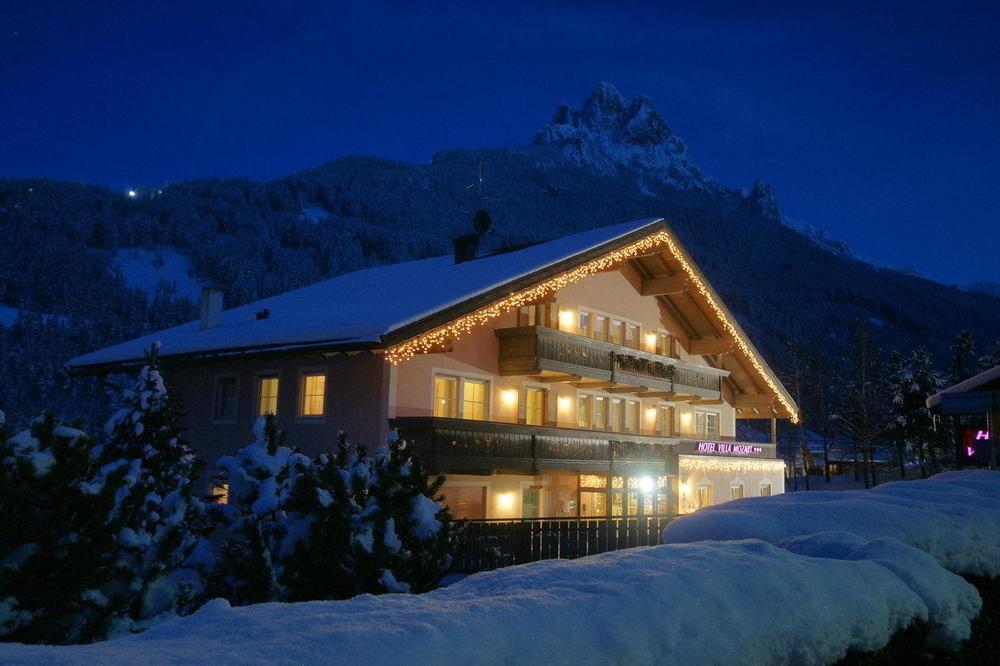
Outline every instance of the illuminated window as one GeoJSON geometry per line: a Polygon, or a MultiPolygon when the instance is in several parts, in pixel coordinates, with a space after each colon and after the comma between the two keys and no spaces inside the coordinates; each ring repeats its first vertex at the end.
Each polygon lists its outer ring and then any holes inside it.
{"type": "Polygon", "coordinates": [[[761,484],[760,491],[759,495],[763,497],[771,496],[772,491],[770,482],[765,484],[761,484]]]}
{"type": "Polygon", "coordinates": [[[457,418],[458,414],[458,379],[454,377],[436,376],[434,382],[434,400],[433,413],[435,417],[453,418],[457,418]]]}
{"type": "Polygon", "coordinates": [[[257,415],[261,416],[269,414],[274,415],[277,413],[279,388],[279,378],[275,376],[258,377],[258,392],[259,398],[257,415]]]}
{"type": "Polygon", "coordinates": [[[214,412],[214,418],[217,420],[236,420],[237,410],[238,379],[234,376],[216,377],[214,412]]]}
{"type": "Polygon", "coordinates": [[[580,491],[580,517],[602,517],[607,515],[608,506],[607,503],[607,495],[605,491],[580,491]]]}
{"type": "Polygon", "coordinates": [[[578,395],[577,402],[577,428],[591,428],[590,415],[590,397],[586,395],[578,395]]]}
{"type": "Polygon", "coordinates": [[[735,484],[730,486],[731,496],[730,500],[736,500],[744,498],[744,484],[735,484]]]}
{"type": "Polygon", "coordinates": [[[591,335],[590,322],[591,314],[588,312],[581,310],[579,313],[579,326],[578,333],[581,335],[587,336],[591,335]]]}
{"type": "MultiPolygon", "coordinates": [[[[525,396],[525,422],[529,425],[543,425],[545,412],[546,392],[544,389],[534,388],[527,388],[525,396]]],[[[468,392],[468,383],[466,389],[468,392]]]]}
{"type": "Polygon", "coordinates": [[[719,436],[719,414],[716,412],[711,412],[698,410],[695,414],[696,426],[696,434],[703,437],[712,438],[719,436]]]}
{"type": "Polygon", "coordinates": [[[625,323],[619,320],[611,320],[610,337],[610,342],[620,345],[623,345],[625,340],[625,323]]]}
{"type": "Polygon", "coordinates": [[[674,412],[674,408],[667,406],[659,406],[659,412],[658,433],[663,436],[669,436],[673,434],[674,412]]]}
{"type": "Polygon", "coordinates": [[[464,519],[484,519],[486,515],[486,486],[460,486],[456,487],[445,485],[441,491],[443,495],[445,504],[449,509],[453,518],[464,519]]]}
{"type": "Polygon", "coordinates": [[[473,420],[485,420],[487,417],[487,382],[482,380],[477,380],[467,379],[463,381],[463,403],[462,414],[463,418],[473,420]]]}
{"type": "Polygon", "coordinates": [[[628,324],[626,327],[626,340],[625,342],[626,346],[636,349],[640,348],[641,331],[639,326],[632,324],[628,324]]]}
{"type": "Polygon", "coordinates": [[[229,503],[229,487],[228,482],[220,480],[215,480],[212,484],[211,496],[215,503],[225,505],[229,503]]]}
{"type": "Polygon", "coordinates": [[[625,432],[632,433],[639,433],[640,415],[640,403],[637,401],[628,401],[625,407],[625,432]]]}
{"type": "Polygon", "coordinates": [[[610,410],[608,422],[608,429],[613,432],[622,432],[624,400],[614,398],[610,400],[610,410]]]}
{"type": "Polygon", "coordinates": [[[599,315],[595,315],[593,324],[592,337],[599,340],[607,340],[607,318],[599,315]]]}
{"type": "Polygon", "coordinates": [[[608,399],[602,396],[594,396],[593,401],[593,427],[597,430],[603,430],[607,428],[608,408],[608,399]]]}
{"type": "Polygon", "coordinates": [[[326,378],[325,374],[319,373],[305,374],[302,379],[302,393],[301,416],[316,417],[324,415],[325,395],[325,386],[326,378]]]}
{"type": "Polygon", "coordinates": [[[595,474],[579,474],[579,484],[580,488],[599,489],[603,489],[607,488],[607,478],[605,475],[595,474]]]}
{"type": "Polygon", "coordinates": [[[697,492],[697,508],[703,508],[712,505],[712,489],[710,485],[699,485],[697,492]]]}
{"type": "Polygon", "coordinates": [[[671,356],[672,354],[670,335],[662,331],[657,334],[656,353],[663,356],[671,356]]]}

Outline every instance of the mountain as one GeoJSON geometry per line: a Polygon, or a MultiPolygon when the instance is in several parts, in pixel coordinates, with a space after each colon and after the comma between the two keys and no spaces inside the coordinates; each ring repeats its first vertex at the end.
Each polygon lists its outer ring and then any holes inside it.
{"type": "Polygon", "coordinates": [[[1000,283],[985,281],[980,281],[963,286],[964,290],[976,293],[984,294],[1000,298],[1000,283]]]}
{"type": "Polygon", "coordinates": [[[966,328],[985,346],[1000,332],[1000,307],[996,298],[864,263],[831,239],[791,228],[782,216],[774,188],[760,180],[747,191],[707,179],[647,97],[625,100],[611,85],[601,84],[579,108],[561,107],[530,144],[507,148],[446,150],[435,155],[429,164],[410,164],[367,156],[347,156],[267,183],[228,178],[187,181],[160,188],[138,188],[133,196],[91,185],[35,179],[0,180],[0,306],[23,313],[17,323],[0,323],[0,406],[12,420],[29,418],[42,405],[88,416],[100,413],[104,398],[99,384],[60,376],[60,367],[71,356],[193,318],[195,280],[209,277],[227,285],[225,300],[230,307],[362,267],[451,252],[453,236],[469,232],[471,212],[485,205],[492,213],[494,231],[485,242],[494,248],[540,241],[577,231],[648,216],[665,216],[760,349],[779,371],[790,366],[791,343],[826,355],[834,369],[854,318],[878,323],[873,334],[883,347],[905,350],[924,343],[942,361],[957,330],[966,328]],[[482,168],[484,189],[471,188],[482,168]]]}

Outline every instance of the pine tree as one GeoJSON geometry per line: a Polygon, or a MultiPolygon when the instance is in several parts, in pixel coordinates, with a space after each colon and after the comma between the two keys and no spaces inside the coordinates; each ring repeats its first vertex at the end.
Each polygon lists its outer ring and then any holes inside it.
{"type": "Polygon", "coordinates": [[[946,440],[935,430],[932,416],[926,406],[927,397],[941,389],[942,381],[934,369],[932,360],[928,351],[919,346],[904,360],[895,351],[890,362],[890,382],[893,400],[893,412],[894,420],[892,436],[897,445],[901,463],[906,452],[915,454],[920,467],[922,477],[927,478],[928,470],[935,471],[940,468],[946,440]]]}
{"type": "Polygon", "coordinates": [[[139,622],[161,614],[194,610],[191,605],[204,586],[202,571],[211,565],[207,535],[211,527],[205,504],[194,492],[194,483],[201,471],[201,464],[180,435],[179,416],[158,368],[158,342],[147,351],[146,361],[132,385],[117,390],[118,407],[105,426],[107,441],[94,449],[93,457],[99,468],[93,477],[81,485],[83,492],[100,496],[109,508],[102,519],[115,535],[115,548],[104,564],[110,583],[102,592],[112,608],[124,608],[131,619],[139,622]]]}
{"type": "Polygon", "coordinates": [[[117,613],[100,590],[108,583],[101,566],[114,547],[114,533],[98,518],[105,504],[97,497],[80,492],[79,484],[96,470],[91,455],[95,442],[81,430],[61,424],[52,413],[44,413],[18,434],[10,438],[0,418],[0,563],[0,639],[24,642],[65,643],[95,640],[104,636],[117,613]]]}
{"type": "Polygon", "coordinates": [[[1000,339],[996,339],[979,360],[979,371],[982,372],[989,370],[1000,365],[1000,339]]]}
{"type": "Polygon", "coordinates": [[[948,371],[948,384],[955,384],[967,379],[976,373],[976,359],[972,334],[967,330],[962,330],[957,335],[951,346],[951,359],[948,371]]]}
{"type": "Polygon", "coordinates": [[[856,460],[860,459],[866,489],[877,482],[874,466],[874,457],[877,447],[892,426],[890,401],[883,373],[884,369],[880,351],[872,339],[871,332],[864,320],[858,320],[853,327],[851,341],[843,356],[838,390],[839,398],[835,413],[831,417],[838,428],[851,439],[856,460]]]}
{"type": "Polygon", "coordinates": [[[222,550],[219,575],[215,578],[219,593],[237,605],[276,600],[282,597],[283,591],[279,581],[282,570],[282,559],[292,548],[284,543],[291,532],[293,538],[302,536],[289,526],[295,522],[296,515],[289,516],[289,504],[300,482],[309,480],[312,463],[310,459],[285,445],[285,434],[276,428],[272,414],[257,420],[254,426],[255,440],[232,456],[223,456],[217,465],[226,473],[228,484],[228,535],[222,550]]]}
{"type": "Polygon", "coordinates": [[[456,538],[454,525],[447,507],[439,501],[439,491],[444,481],[442,475],[430,481],[419,459],[410,455],[405,442],[393,430],[384,446],[380,447],[373,456],[371,491],[364,515],[371,525],[372,547],[360,577],[370,585],[377,583],[370,592],[423,592],[435,588],[451,566],[456,538]]]}

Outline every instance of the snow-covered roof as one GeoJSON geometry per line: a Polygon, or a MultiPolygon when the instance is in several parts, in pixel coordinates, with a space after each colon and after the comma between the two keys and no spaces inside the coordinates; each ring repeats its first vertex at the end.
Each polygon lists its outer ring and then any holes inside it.
{"type": "Polygon", "coordinates": [[[926,402],[928,408],[933,408],[941,404],[942,396],[947,393],[960,393],[974,390],[984,386],[1000,379],[1000,366],[996,366],[945,389],[929,397],[926,402]]]}
{"type": "Polygon", "coordinates": [[[153,341],[160,341],[162,357],[235,353],[247,351],[356,345],[379,346],[390,333],[418,322],[438,312],[492,292],[504,294],[504,287],[562,263],[639,238],[666,226],[662,220],[653,218],[598,228],[510,252],[506,252],[456,264],[450,255],[365,269],[331,278],[305,287],[223,311],[219,325],[202,331],[197,320],[74,358],[68,366],[75,370],[140,361],[153,341]],[[270,312],[267,318],[257,319],[255,314],[265,309],[270,312]]]}

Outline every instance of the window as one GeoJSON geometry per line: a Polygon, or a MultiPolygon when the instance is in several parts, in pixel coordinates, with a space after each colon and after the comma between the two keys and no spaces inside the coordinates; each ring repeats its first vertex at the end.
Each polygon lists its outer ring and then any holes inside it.
{"type": "Polygon", "coordinates": [[[599,340],[607,340],[607,318],[599,315],[595,315],[593,324],[592,337],[599,340]]]}
{"type": "Polygon", "coordinates": [[[457,418],[458,414],[458,402],[457,398],[458,394],[458,379],[454,377],[436,376],[434,382],[434,396],[433,415],[437,417],[452,418],[457,418]]]}
{"type": "Polygon", "coordinates": [[[762,497],[766,497],[771,496],[771,483],[762,483],[760,486],[760,490],[759,495],[762,497]]]}
{"type": "Polygon", "coordinates": [[[663,356],[672,356],[671,338],[667,333],[660,331],[657,336],[656,349],[656,353],[663,356]]]}
{"type": "Polygon", "coordinates": [[[213,481],[210,495],[213,501],[217,504],[225,505],[229,504],[229,483],[220,479],[213,481]]]}
{"type": "Polygon", "coordinates": [[[518,326],[533,326],[537,324],[537,306],[532,305],[530,306],[523,306],[518,309],[518,326]]]}
{"type": "Polygon", "coordinates": [[[611,320],[610,337],[610,342],[620,345],[623,345],[625,340],[625,323],[619,320],[611,320]]]}
{"type": "Polygon", "coordinates": [[[620,399],[613,399],[610,400],[610,412],[608,422],[609,424],[608,429],[614,432],[622,432],[623,420],[623,415],[624,401],[620,399]]]}
{"type": "MultiPolygon", "coordinates": [[[[546,390],[537,388],[527,388],[525,399],[525,423],[528,425],[543,425],[545,414],[546,390]]],[[[466,389],[468,392],[468,383],[466,389]]]]}
{"type": "Polygon", "coordinates": [[[637,401],[628,401],[625,410],[625,431],[629,433],[639,433],[640,417],[640,403],[637,401]]]}
{"type": "Polygon", "coordinates": [[[659,410],[658,434],[662,436],[669,436],[673,434],[674,410],[672,407],[660,405],[659,410]]]}
{"type": "Polygon", "coordinates": [[[319,417],[324,415],[325,397],[325,389],[326,375],[322,373],[313,373],[309,374],[304,374],[302,378],[302,391],[301,416],[310,417],[319,417]]]}
{"type": "Polygon", "coordinates": [[[718,437],[719,433],[719,413],[703,411],[698,410],[695,414],[696,426],[696,434],[708,438],[718,437]]]}
{"type": "Polygon", "coordinates": [[[731,500],[736,500],[744,498],[744,485],[741,483],[737,484],[730,485],[731,496],[731,500]]]}
{"type": "Polygon", "coordinates": [[[485,519],[486,486],[449,486],[445,485],[442,489],[445,505],[449,508],[453,518],[464,519],[485,519]]]}
{"type": "Polygon", "coordinates": [[[698,509],[712,505],[712,490],[711,486],[706,484],[707,485],[699,485],[697,491],[698,509]]]}
{"type": "Polygon", "coordinates": [[[581,335],[587,336],[591,335],[590,322],[591,314],[588,312],[581,310],[579,313],[579,326],[578,333],[581,335]]]}
{"type": "Polygon", "coordinates": [[[216,377],[214,412],[214,418],[217,420],[236,420],[237,411],[238,378],[233,376],[216,377]]]}
{"type": "Polygon", "coordinates": [[[603,430],[607,428],[608,420],[608,399],[602,396],[594,396],[593,401],[593,427],[597,430],[603,430]]]}
{"type": "Polygon", "coordinates": [[[591,428],[590,413],[590,397],[586,395],[578,395],[577,402],[577,428],[591,428]]]}
{"type": "Polygon", "coordinates": [[[277,414],[279,387],[279,378],[275,376],[258,377],[258,391],[259,399],[257,415],[261,416],[269,414],[273,415],[277,414]]]}
{"type": "Polygon", "coordinates": [[[479,420],[486,420],[487,416],[487,382],[483,380],[464,379],[463,384],[463,404],[462,415],[464,419],[479,420]]]}
{"type": "Polygon", "coordinates": [[[625,342],[626,346],[635,349],[639,349],[640,345],[641,333],[639,325],[629,324],[626,327],[626,338],[625,342]]]}

